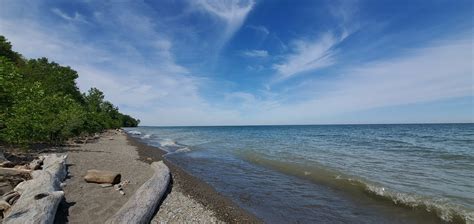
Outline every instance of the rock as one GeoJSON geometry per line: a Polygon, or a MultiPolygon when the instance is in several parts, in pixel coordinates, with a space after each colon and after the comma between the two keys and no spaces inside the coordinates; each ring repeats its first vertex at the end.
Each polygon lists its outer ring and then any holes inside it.
{"type": "Polygon", "coordinates": [[[91,183],[102,183],[115,184],[119,183],[121,178],[121,174],[116,172],[99,170],[88,170],[86,175],[84,177],[85,181],[91,183]]]}

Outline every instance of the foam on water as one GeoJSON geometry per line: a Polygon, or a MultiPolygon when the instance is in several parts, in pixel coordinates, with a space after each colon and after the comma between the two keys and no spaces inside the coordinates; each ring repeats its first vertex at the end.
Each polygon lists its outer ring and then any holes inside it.
{"type": "Polygon", "coordinates": [[[162,147],[169,146],[177,146],[177,142],[171,139],[162,139],[164,140],[159,140],[159,141],[160,146],[164,146],[162,147]]]}
{"type": "Polygon", "coordinates": [[[152,136],[149,134],[147,134],[143,136],[142,135],[141,139],[148,139],[152,136]]]}
{"type": "Polygon", "coordinates": [[[370,197],[376,197],[388,202],[392,203],[397,206],[406,207],[412,209],[418,209],[434,214],[444,221],[451,223],[474,223],[474,213],[465,208],[450,201],[446,198],[432,198],[425,196],[395,191],[387,186],[382,186],[379,184],[348,175],[337,171],[327,169],[320,165],[313,162],[309,165],[292,163],[270,159],[265,155],[255,152],[249,152],[244,150],[237,153],[245,160],[274,169],[280,172],[301,177],[319,184],[323,184],[350,194],[355,198],[365,197],[367,195],[370,197]]]}
{"type": "Polygon", "coordinates": [[[132,130],[127,132],[130,134],[135,135],[139,135],[143,134],[139,131],[132,130]]]}
{"type": "Polygon", "coordinates": [[[474,212],[468,212],[467,209],[448,201],[444,198],[435,199],[424,197],[420,195],[404,193],[392,191],[384,187],[375,186],[373,185],[361,182],[361,184],[365,186],[366,191],[380,197],[382,197],[392,201],[394,204],[409,207],[415,209],[423,209],[429,212],[435,213],[438,216],[443,220],[447,222],[458,223],[474,223],[474,212]]]}

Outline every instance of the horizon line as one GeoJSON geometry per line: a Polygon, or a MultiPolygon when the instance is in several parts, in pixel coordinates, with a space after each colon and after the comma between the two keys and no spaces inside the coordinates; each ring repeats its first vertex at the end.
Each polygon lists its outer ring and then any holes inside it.
{"type": "Polygon", "coordinates": [[[308,124],[253,124],[231,125],[140,125],[136,127],[239,127],[262,126],[333,126],[356,125],[431,125],[454,124],[474,124],[474,120],[469,122],[435,122],[413,123],[339,123],[341,124],[333,123],[308,124]]]}

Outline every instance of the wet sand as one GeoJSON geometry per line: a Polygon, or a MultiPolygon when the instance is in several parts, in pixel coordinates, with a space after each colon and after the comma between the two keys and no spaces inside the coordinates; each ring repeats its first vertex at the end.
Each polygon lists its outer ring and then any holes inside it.
{"type": "MultiPolygon", "coordinates": [[[[172,189],[177,191],[181,194],[188,196],[195,200],[208,209],[214,212],[218,219],[227,223],[262,223],[262,221],[257,217],[241,208],[228,198],[223,196],[207,183],[191,175],[165,158],[163,161],[171,170],[173,182],[172,185],[172,189]]],[[[129,143],[137,148],[140,160],[149,163],[156,161],[162,160],[165,153],[164,151],[156,147],[150,146],[133,137],[127,136],[129,143]]]]}

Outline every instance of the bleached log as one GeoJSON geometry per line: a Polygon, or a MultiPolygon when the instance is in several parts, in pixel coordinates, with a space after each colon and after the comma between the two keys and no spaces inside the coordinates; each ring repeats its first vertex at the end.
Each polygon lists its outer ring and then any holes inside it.
{"type": "Polygon", "coordinates": [[[63,181],[67,174],[65,162],[66,162],[67,155],[62,155],[50,154],[44,158],[42,170],[36,170],[31,172],[32,179],[22,182],[16,186],[14,190],[20,194],[20,197],[12,207],[2,222],[6,224],[15,223],[35,223],[42,224],[53,223],[58,205],[64,197],[64,193],[61,189],[61,181],[63,181]]]}
{"type": "Polygon", "coordinates": [[[121,179],[121,177],[120,173],[109,171],[97,170],[93,169],[95,170],[88,170],[84,178],[86,182],[96,183],[103,184],[101,183],[115,184],[119,183],[121,179]]]}
{"type": "Polygon", "coordinates": [[[151,165],[155,172],[153,176],[141,186],[121,208],[116,214],[109,218],[106,222],[108,224],[147,223],[149,223],[161,199],[164,195],[168,187],[170,180],[170,172],[167,166],[161,161],[159,162],[155,162],[151,165]]]}
{"type": "Polygon", "coordinates": [[[27,174],[31,173],[32,171],[28,169],[10,168],[0,167],[0,176],[10,175],[14,175],[27,174]]]}
{"type": "Polygon", "coordinates": [[[28,169],[35,170],[39,169],[43,163],[44,158],[45,157],[41,156],[39,158],[34,160],[27,165],[28,169]]]}

